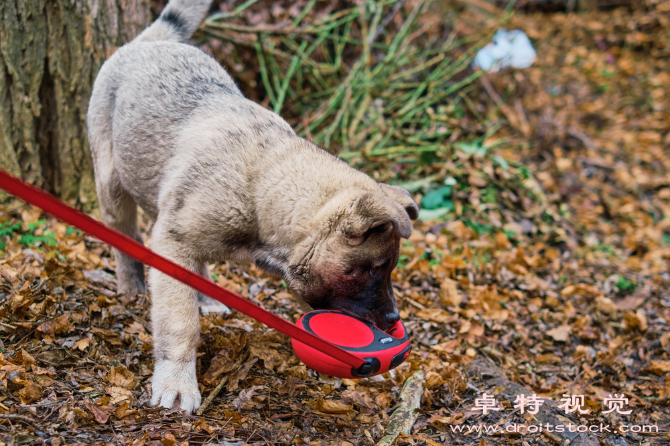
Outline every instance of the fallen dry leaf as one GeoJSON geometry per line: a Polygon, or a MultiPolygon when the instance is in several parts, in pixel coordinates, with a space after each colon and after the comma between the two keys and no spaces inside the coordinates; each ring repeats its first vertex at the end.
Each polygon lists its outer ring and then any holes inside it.
{"type": "Polygon", "coordinates": [[[256,390],[263,389],[265,386],[253,386],[247,390],[241,390],[237,398],[233,399],[233,404],[239,411],[244,404],[251,399],[256,390]]]}
{"type": "Polygon", "coordinates": [[[317,401],[314,407],[314,410],[324,413],[329,414],[345,414],[353,411],[353,406],[349,404],[344,403],[340,401],[328,400],[322,398],[317,401]]]}
{"type": "Polygon", "coordinates": [[[670,372],[670,361],[655,360],[651,360],[651,364],[648,368],[648,370],[658,375],[662,375],[666,373],[670,372]]]}
{"type": "MultiPolygon", "coordinates": [[[[483,16],[471,5],[450,6],[444,2],[367,2],[363,11],[356,2],[259,2],[231,15],[241,3],[218,2],[226,20],[212,19],[199,40],[231,72],[244,94],[272,109],[281,92],[281,114],[296,130],[381,182],[406,185],[425,212],[431,200],[441,218],[414,222],[411,238],[400,240],[398,264],[391,276],[399,310],[412,343],[412,354],[393,372],[369,380],[337,379],[317,375],[294,357],[289,341],[239,313],[201,316],[201,342],[197,348],[198,385],[204,400],[225,375],[229,379],[201,418],[149,406],[153,365],[149,310],[152,296],[117,296],[115,260],[109,247],[15,200],[0,202],[0,384],[0,411],[37,420],[35,427],[8,418],[0,423],[22,444],[124,444],[148,446],[218,443],[229,446],[246,444],[375,445],[385,434],[404,382],[418,369],[427,376],[416,423],[395,444],[490,444],[578,443],[582,446],[664,442],[662,435],[582,432],[576,440],[555,432],[501,435],[468,434],[467,427],[541,424],[541,420],[512,410],[514,390],[538,394],[555,408],[564,394],[584,394],[588,417],[558,412],[548,423],[658,425],[660,433],[670,431],[669,333],[670,207],[668,74],[670,5],[648,0],[605,6],[594,12],[565,12],[565,2],[516,2],[514,15],[483,16]],[[467,58],[501,26],[525,31],[538,52],[533,66],[479,76],[467,58]],[[380,20],[367,59],[361,59],[361,22],[380,20]],[[602,414],[608,395],[625,395],[631,415],[602,414]],[[486,391],[506,408],[486,415],[471,409],[486,391]],[[498,366],[505,379],[469,371],[468,365],[487,358],[498,366]],[[405,23],[409,27],[390,58],[389,46],[405,23]],[[250,32],[213,29],[211,22],[255,30],[250,32]],[[235,371],[229,363],[247,355],[251,358],[235,371]],[[334,25],[327,37],[310,27],[334,25]],[[450,45],[420,52],[425,42],[450,45]],[[277,25],[279,32],[258,32],[277,25]],[[255,50],[260,41],[263,58],[255,50]]],[[[303,313],[284,281],[245,263],[231,261],[210,265],[213,280],[293,322],[303,313]]],[[[59,141],[50,137],[36,139],[35,147],[17,147],[19,166],[39,166],[28,159],[59,141]]],[[[40,176],[39,170],[24,173],[26,179],[41,179],[53,192],[75,193],[57,177],[40,176]]],[[[64,70],[40,80],[39,99],[50,98],[51,83],[63,82],[64,70]]],[[[150,241],[152,224],[141,211],[137,223],[145,241],[150,241]]],[[[80,66],[82,92],[96,73],[80,66]]],[[[50,107],[27,104],[48,121],[50,107]]],[[[114,47],[102,48],[84,45],[96,54],[112,54],[114,47]]],[[[65,31],[51,34],[56,48],[62,36],[78,37],[65,31]]],[[[91,37],[101,21],[89,16],[91,37]]],[[[21,85],[21,69],[9,90],[21,85]]],[[[78,205],[94,207],[92,195],[78,205]]],[[[121,44],[141,27],[116,39],[121,44]]],[[[138,15],[124,9],[123,19],[138,15]]]]}
{"type": "Polygon", "coordinates": [[[105,390],[111,397],[109,404],[114,405],[124,401],[133,400],[133,395],[131,391],[122,387],[118,387],[114,386],[115,387],[107,387],[105,390]]]}
{"type": "Polygon", "coordinates": [[[96,422],[100,424],[106,424],[110,416],[113,409],[111,406],[96,406],[91,404],[87,404],[86,406],[92,414],[96,422]]]}
{"type": "Polygon", "coordinates": [[[24,387],[18,392],[20,398],[21,404],[30,404],[41,399],[43,395],[43,388],[39,385],[31,381],[27,381],[24,387]]]}
{"type": "Polygon", "coordinates": [[[442,309],[426,309],[424,310],[420,310],[416,315],[418,317],[427,321],[438,322],[444,322],[449,320],[453,317],[448,312],[442,309]]]}
{"type": "Polygon", "coordinates": [[[569,336],[572,329],[569,325],[563,325],[548,331],[545,333],[556,341],[567,342],[569,336]]]}

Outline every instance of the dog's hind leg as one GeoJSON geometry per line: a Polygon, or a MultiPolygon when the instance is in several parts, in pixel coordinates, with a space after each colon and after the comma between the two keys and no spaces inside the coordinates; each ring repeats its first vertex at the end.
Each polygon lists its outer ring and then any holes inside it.
{"type": "MultiPolygon", "coordinates": [[[[117,180],[112,180],[112,184],[104,185],[102,190],[98,186],[98,194],[100,205],[100,212],[103,222],[109,226],[142,243],[142,239],[137,226],[137,205],[129,194],[121,188],[117,180]]],[[[117,293],[133,296],[139,293],[143,295],[146,291],[144,265],[136,260],[119,251],[114,249],[116,263],[117,293]]]]}
{"type": "MultiPolygon", "coordinates": [[[[107,181],[100,181],[96,178],[98,196],[102,221],[107,225],[142,243],[137,223],[137,206],[133,199],[122,187],[115,172],[112,172],[107,181]]],[[[139,293],[144,294],[146,291],[144,265],[136,260],[119,251],[114,249],[116,263],[117,293],[133,296],[139,293]]]]}
{"type": "MultiPolygon", "coordinates": [[[[203,315],[206,315],[212,313],[216,313],[229,314],[231,310],[225,305],[220,302],[201,293],[198,293],[198,304],[203,315]]],[[[202,274],[206,279],[212,280],[208,265],[205,264],[203,270],[202,274]]]]}
{"type": "MultiPolygon", "coordinates": [[[[128,192],[123,188],[113,162],[112,146],[111,117],[107,114],[104,105],[92,101],[88,116],[89,137],[94,164],[96,185],[101,218],[105,224],[137,240],[142,242],[137,223],[137,205],[128,192]]],[[[144,294],[146,291],[144,265],[114,248],[116,264],[117,290],[119,294],[135,295],[139,293],[144,294]]]]}

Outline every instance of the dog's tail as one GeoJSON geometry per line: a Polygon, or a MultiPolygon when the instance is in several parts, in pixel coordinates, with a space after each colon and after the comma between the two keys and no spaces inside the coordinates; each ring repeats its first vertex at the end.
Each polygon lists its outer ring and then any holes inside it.
{"type": "Polygon", "coordinates": [[[157,20],[140,34],[134,41],[140,42],[163,41],[184,42],[189,39],[199,26],[208,13],[212,0],[170,0],[157,20]]]}

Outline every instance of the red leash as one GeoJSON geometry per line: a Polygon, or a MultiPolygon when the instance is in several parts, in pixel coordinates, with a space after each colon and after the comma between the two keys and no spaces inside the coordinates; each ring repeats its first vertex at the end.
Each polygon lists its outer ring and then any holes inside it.
{"type": "Polygon", "coordinates": [[[153,252],[137,241],[103,224],[65,204],[47,193],[12,176],[0,169],[0,188],[13,195],[39,208],[61,220],[93,236],[132,257],[186,284],[196,290],[219,301],[224,304],[263,323],[268,326],[284,334],[316,349],[355,368],[362,367],[366,362],[337,346],[299,328],[293,324],[249,301],[221,287],[199,275],[153,252]]]}

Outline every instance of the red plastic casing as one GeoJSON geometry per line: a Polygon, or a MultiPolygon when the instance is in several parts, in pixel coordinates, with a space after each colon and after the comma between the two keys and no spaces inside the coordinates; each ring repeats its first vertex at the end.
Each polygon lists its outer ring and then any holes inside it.
{"type": "Polygon", "coordinates": [[[328,310],[315,310],[302,316],[296,324],[300,328],[336,345],[362,359],[366,360],[371,363],[372,367],[368,367],[364,373],[293,338],[292,343],[296,356],[309,367],[317,371],[331,376],[343,378],[360,378],[372,376],[386,372],[400,365],[409,355],[411,348],[408,336],[402,322],[398,321],[386,332],[381,330],[370,322],[336,311],[328,310]]]}

